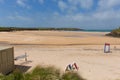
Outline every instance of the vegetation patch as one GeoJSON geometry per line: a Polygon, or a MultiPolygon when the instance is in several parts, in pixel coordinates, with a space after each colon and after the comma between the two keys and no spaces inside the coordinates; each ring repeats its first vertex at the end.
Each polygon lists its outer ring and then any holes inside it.
{"type": "Polygon", "coordinates": [[[30,30],[28,31],[38,30],[42,31],[46,30],[53,31],[81,31],[83,29],[75,28],[51,28],[47,27],[49,28],[45,27],[45,28],[42,27],[38,28],[40,27],[36,28],[31,28],[27,27],[29,28],[16,27],[0,27],[0,32],[4,31],[8,32],[15,31],[19,31],[30,30]]]}
{"type": "Polygon", "coordinates": [[[120,27],[118,29],[112,30],[109,34],[105,34],[108,36],[119,37],[120,37],[120,27]]]}
{"type": "Polygon", "coordinates": [[[23,73],[19,70],[17,69],[12,73],[8,75],[5,76],[3,75],[0,76],[0,80],[86,80],[82,78],[78,73],[72,72],[61,73],[59,69],[56,69],[56,68],[52,66],[47,67],[39,66],[38,66],[31,71],[32,72],[27,73],[23,73]]]}

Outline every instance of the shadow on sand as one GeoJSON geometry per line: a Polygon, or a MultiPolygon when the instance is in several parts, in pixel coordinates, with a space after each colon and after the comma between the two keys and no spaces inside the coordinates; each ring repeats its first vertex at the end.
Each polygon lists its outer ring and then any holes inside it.
{"type": "Polygon", "coordinates": [[[28,64],[32,62],[33,61],[28,61],[24,62],[19,65],[15,65],[15,69],[19,69],[20,71],[24,73],[28,71],[31,67],[32,66],[27,66],[24,64],[28,64]]]}

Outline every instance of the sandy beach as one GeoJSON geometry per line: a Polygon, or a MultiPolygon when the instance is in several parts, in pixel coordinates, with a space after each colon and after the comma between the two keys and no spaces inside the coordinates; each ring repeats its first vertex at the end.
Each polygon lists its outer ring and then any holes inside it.
{"type": "Polygon", "coordinates": [[[27,71],[29,71],[37,65],[52,65],[58,68],[59,68],[64,72],[67,65],[76,62],[79,67],[79,69],[77,72],[81,75],[87,80],[116,80],[120,79],[120,63],[119,65],[120,59],[120,40],[119,38],[109,37],[104,35],[108,33],[109,32],[83,32],[65,31],[21,31],[17,32],[1,32],[0,35],[0,42],[1,46],[13,46],[15,51],[15,57],[22,55],[26,52],[28,56],[28,63],[25,63],[24,59],[19,60],[15,61],[15,64],[18,65],[23,65],[32,67],[27,71]],[[111,44],[111,52],[106,54],[105,52],[104,54],[104,45],[106,42],[111,44]]]}
{"type": "Polygon", "coordinates": [[[0,35],[0,43],[3,42],[1,43],[14,44],[32,44],[47,45],[99,45],[103,44],[102,45],[107,42],[108,43],[118,45],[120,45],[120,41],[119,38],[108,37],[104,35],[108,33],[109,32],[81,32],[77,31],[79,32],[71,31],[20,31],[18,32],[1,32],[0,35]]]}

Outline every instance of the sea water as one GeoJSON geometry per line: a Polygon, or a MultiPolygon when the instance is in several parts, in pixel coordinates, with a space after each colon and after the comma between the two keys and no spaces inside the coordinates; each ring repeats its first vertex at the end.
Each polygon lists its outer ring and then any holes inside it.
{"type": "Polygon", "coordinates": [[[93,32],[111,32],[113,30],[84,30],[82,31],[93,32]]]}

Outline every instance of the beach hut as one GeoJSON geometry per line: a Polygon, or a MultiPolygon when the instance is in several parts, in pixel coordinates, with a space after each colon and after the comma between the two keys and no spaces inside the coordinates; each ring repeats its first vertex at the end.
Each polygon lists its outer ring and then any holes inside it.
{"type": "Polygon", "coordinates": [[[7,74],[11,72],[12,70],[13,72],[14,66],[14,48],[12,47],[0,47],[0,73],[3,74],[7,74]]]}
{"type": "Polygon", "coordinates": [[[104,53],[109,53],[110,51],[110,44],[109,43],[105,43],[104,48],[104,53]]]}

